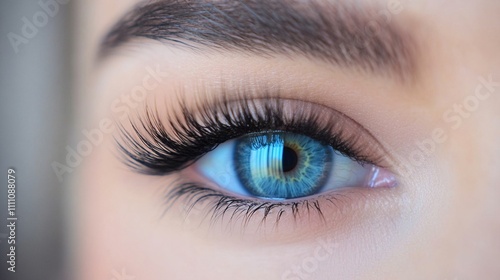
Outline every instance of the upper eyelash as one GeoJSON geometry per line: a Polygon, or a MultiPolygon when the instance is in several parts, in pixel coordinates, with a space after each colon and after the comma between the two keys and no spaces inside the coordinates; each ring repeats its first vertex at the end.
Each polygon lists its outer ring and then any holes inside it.
{"type": "MultiPolygon", "coordinates": [[[[224,94],[210,103],[202,102],[197,102],[193,110],[189,110],[187,104],[181,100],[180,104],[181,114],[164,120],[161,119],[158,108],[146,107],[144,114],[138,118],[140,122],[130,121],[131,131],[120,125],[120,136],[116,141],[125,164],[138,172],[151,175],[166,175],[183,169],[225,141],[255,132],[279,130],[306,135],[325,144],[331,145],[336,151],[361,163],[367,163],[381,165],[383,155],[359,140],[361,136],[359,132],[353,133],[346,133],[346,116],[322,105],[287,99],[282,99],[274,97],[254,99],[244,97],[234,100],[228,100],[224,94]],[[293,114],[289,114],[286,110],[293,110],[293,114]]],[[[360,129],[364,129],[358,124],[351,120],[360,129]]]]}

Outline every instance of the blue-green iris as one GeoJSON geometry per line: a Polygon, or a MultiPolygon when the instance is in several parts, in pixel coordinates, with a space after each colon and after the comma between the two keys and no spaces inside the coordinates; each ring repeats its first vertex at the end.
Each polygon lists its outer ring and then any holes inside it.
{"type": "Polygon", "coordinates": [[[237,174],[241,183],[248,192],[258,197],[278,199],[288,199],[308,196],[318,193],[327,179],[332,166],[333,150],[331,146],[323,144],[304,135],[282,132],[268,132],[270,133],[254,134],[240,138],[236,144],[234,159],[237,174]]]}

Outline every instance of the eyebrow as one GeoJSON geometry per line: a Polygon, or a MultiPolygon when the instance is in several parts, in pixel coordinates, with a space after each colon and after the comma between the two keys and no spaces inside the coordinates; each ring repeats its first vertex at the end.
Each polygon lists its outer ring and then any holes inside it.
{"type": "Polygon", "coordinates": [[[374,6],[368,7],[336,1],[332,3],[312,1],[284,0],[223,0],[219,1],[201,0],[161,0],[137,5],[114,25],[101,44],[100,55],[105,56],[121,45],[137,38],[147,38],[176,46],[194,50],[236,51],[264,56],[283,54],[291,57],[295,54],[321,59],[335,65],[391,77],[397,77],[404,81],[413,80],[416,70],[415,59],[416,53],[415,40],[400,22],[386,20],[374,13],[382,8],[374,6]]]}

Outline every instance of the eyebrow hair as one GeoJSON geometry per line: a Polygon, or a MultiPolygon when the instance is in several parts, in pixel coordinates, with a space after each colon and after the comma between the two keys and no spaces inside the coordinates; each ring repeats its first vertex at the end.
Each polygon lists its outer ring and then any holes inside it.
{"type": "Polygon", "coordinates": [[[378,7],[363,7],[341,1],[320,3],[316,1],[303,2],[295,0],[227,0],[214,1],[206,0],[161,0],[137,5],[117,23],[105,37],[101,46],[100,54],[104,56],[117,47],[135,38],[147,38],[194,50],[239,51],[263,56],[300,54],[307,57],[325,60],[337,66],[346,67],[392,77],[396,76],[404,81],[413,79],[415,72],[415,43],[409,32],[405,32],[402,25],[394,21],[386,22],[374,20],[381,18],[372,12],[378,7]]]}

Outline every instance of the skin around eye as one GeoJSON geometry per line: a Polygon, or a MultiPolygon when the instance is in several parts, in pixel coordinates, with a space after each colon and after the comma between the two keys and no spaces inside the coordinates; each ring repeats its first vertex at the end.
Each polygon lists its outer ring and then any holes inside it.
{"type": "MultiPolygon", "coordinates": [[[[77,186],[65,189],[75,191],[76,215],[70,217],[78,235],[71,249],[78,261],[75,267],[82,272],[81,279],[109,279],[123,273],[139,279],[463,279],[498,279],[500,252],[499,242],[500,184],[499,162],[500,120],[499,116],[500,46],[500,1],[461,1],[449,6],[440,1],[344,1],[347,6],[357,8],[365,20],[353,21],[346,17],[348,30],[358,22],[360,36],[370,40],[384,34],[388,24],[413,41],[408,51],[415,50],[414,60],[402,60],[407,65],[415,62],[415,72],[410,83],[401,84],[377,66],[370,72],[354,70],[285,49],[285,54],[249,53],[228,48],[214,48],[197,44],[194,49],[163,40],[159,43],[132,38],[131,43],[113,52],[112,64],[105,63],[96,70],[87,68],[98,40],[104,36],[103,31],[134,4],[129,1],[80,1],[81,11],[93,11],[92,20],[76,25],[80,40],[77,66],[91,77],[79,79],[75,112],[84,113],[83,126],[74,127],[76,141],[87,139],[80,131],[94,128],[102,118],[113,116],[121,119],[124,111],[115,112],[111,106],[115,101],[133,117],[141,113],[140,92],[136,90],[150,70],[158,73],[147,82],[156,86],[153,90],[147,87],[147,96],[168,96],[168,102],[158,111],[172,114],[163,118],[162,122],[181,117],[175,97],[179,87],[187,88],[183,94],[186,99],[196,100],[200,82],[208,86],[233,83],[268,84],[287,92],[280,97],[322,104],[341,112],[363,126],[385,147],[395,164],[382,164],[366,149],[356,149],[379,166],[373,173],[390,172],[398,175],[398,188],[356,188],[336,189],[295,202],[273,202],[274,208],[263,206],[262,199],[236,197],[190,166],[184,169],[176,168],[188,158],[169,155],[168,160],[148,161],[158,171],[156,177],[124,168],[115,156],[112,137],[107,137],[75,170],[77,186]],[[227,208],[226,215],[213,225],[211,213],[221,214],[227,208]],[[476,94],[489,94],[488,99],[474,103],[476,94]],[[203,196],[207,199],[190,209],[195,200],[203,196]],[[320,205],[324,219],[316,212],[314,201],[320,205]],[[176,197],[178,202],[166,211],[168,202],[176,197]]],[[[379,48],[367,49],[358,36],[351,38],[340,32],[351,44],[337,44],[345,55],[363,53],[368,57],[383,54],[379,48]]],[[[370,136],[350,123],[342,131],[360,135],[358,143],[365,145],[370,136]]],[[[227,42],[240,37],[224,37],[215,27],[209,33],[227,42]]],[[[391,43],[381,36],[380,46],[400,46],[396,40],[391,43]]],[[[244,136],[231,134],[235,128],[223,132],[233,139],[244,136]]],[[[321,109],[322,120],[335,114],[321,109]]],[[[322,4],[344,5],[338,1],[318,1],[322,4]]],[[[310,1],[297,1],[308,11],[310,1]]],[[[215,96],[220,92],[208,90],[202,95],[215,96]]],[[[196,9],[192,12],[203,17],[206,11],[196,9]]],[[[326,13],[324,18],[336,20],[335,14],[326,13]]],[[[392,61],[383,56],[378,60],[384,64],[392,61]]],[[[238,13],[232,26],[239,27],[238,13]]],[[[311,30],[310,25],[293,25],[311,30]]],[[[220,138],[210,135],[205,142],[220,138]]],[[[138,31],[135,25],[128,25],[131,31],[138,31]]],[[[167,1],[179,5],[187,1],[167,1]]],[[[231,178],[223,174],[219,182],[231,178]]],[[[318,35],[320,42],[329,38],[318,35]]],[[[142,23],[143,17],[133,17],[142,23]]]]}
{"type": "Polygon", "coordinates": [[[289,221],[304,229],[316,223],[325,224],[326,220],[348,219],[345,213],[325,216],[325,212],[346,212],[341,209],[366,208],[367,201],[376,201],[375,196],[383,192],[373,190],[373,187],[390,187],[396,184],[395,176],[387,169],[378,167],[387,163],[385,148],[364,128],[346,115],[323,105],[299,100],[281,99],[279,92],[264,91],[265,95],[255,96],[249,91],[238,92],[234,99],[227,99],[223,93],[197,103],[183,103],[181,98],[178,117],[165,119],[158,114],[166,108],[146,107],[145,112],[138,114],[138,118],[121,127],[121,136],[117,142],[124,163],[138,173],[176,179],[166,187],[164,196],[166,213],[170,212],[188,215],[193,208],[200,209],[209,217],[211,224],[220,222],[229,225],[240,222],[243,229],[256,222],[261,224],[266,221],[276,224],[289,221]],[[268,153],[275,153],[273,160],[268,158],[268,153]],[[250,146],[258,149],[253,151],[250,146]]]}

